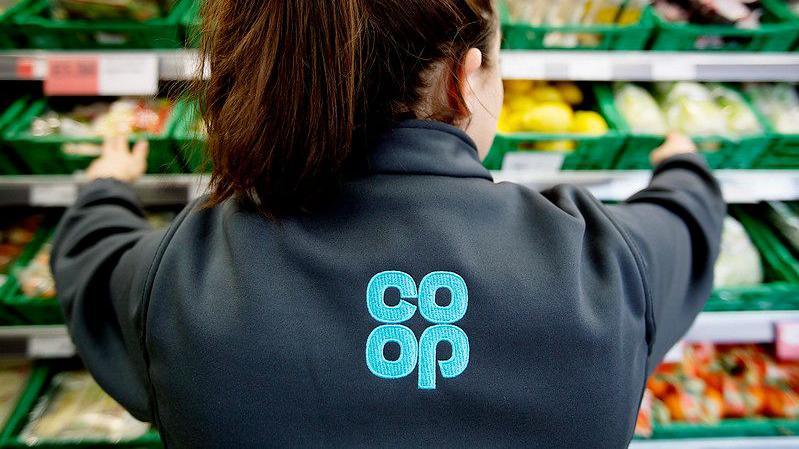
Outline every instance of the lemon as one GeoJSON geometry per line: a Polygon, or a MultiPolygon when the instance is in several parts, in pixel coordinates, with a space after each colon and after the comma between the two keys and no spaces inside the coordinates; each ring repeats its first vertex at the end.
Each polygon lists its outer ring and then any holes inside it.
{"type": "Polygon", "coordinates": [[[554,141],[546,141],[536,142],[534,149],[542,151],[563,152],[573,152],[576,147],[576,142],[569,140],[558,140],[554,141]]]}
{"type": "Polygon", "coordinates": [[[525,113],[522,118],[522,127],[526,131],[545,133],[563,133],[571,129],[574,116],[573,112],[570,106],[564,103],[558,102],[545,102],[537,105],[525,113]]]}
{"type": "Polygon", "coordinates": [[[545,85],[533,88],[532,92],[532,96],[536,101],[541,102],[562,102],[563,99],[559,90],[551,86],[545,85]]]}
{"type": "Polygon", "coordinates": [[[593,111],[578,111],[574,116],[573,125],[572,123],[571,131],[579,134],[598,135],[602,135],[608,132],[608,124],[601,115],[593,111]]]}
{"type": "Polygon", "coordinates": [[[505,133],[511,133],[518,132],[522,129],[522,125],[521,114],[509,112],[500,116],[498,124],[498,131],[505,133]]]}
{"type": "Polygon", "coordinates": [[[526,112],[534,108],[538,104],[535,100],[528,96],[517,96],[513,97],[507,101],[506,106],[509,110],[509,112],[526,112]]]}
{"type": "Polygon", "coordinates": [[[531,80],[505,80],[504,85],[506,93],[511,94],[526,94],[530,92],[534,86],[535,82],[531,80]]]}
{"type": "Polygon", "coordinates": [[[582,103],[584,99],[582,92],[579,87],[575,84],[570,82],[561,82],[556,84],[556,87],[564,101],[572,105],[576,105],[582,103]]]}

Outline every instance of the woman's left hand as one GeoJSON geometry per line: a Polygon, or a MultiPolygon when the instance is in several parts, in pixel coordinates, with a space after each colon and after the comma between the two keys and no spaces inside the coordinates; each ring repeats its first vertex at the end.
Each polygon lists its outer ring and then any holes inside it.
{"type": "Polygon", "coordinates": [[[86,173],[87,177],[91,180],[110,178],[125,182],[132,182],[137,180],[146,172],[149,147],[147,140],[141,140],[136,143],[131,152],[128,142],[128,136],[105,137],[103,145],[101,156],[91,163],[86,173]]]}

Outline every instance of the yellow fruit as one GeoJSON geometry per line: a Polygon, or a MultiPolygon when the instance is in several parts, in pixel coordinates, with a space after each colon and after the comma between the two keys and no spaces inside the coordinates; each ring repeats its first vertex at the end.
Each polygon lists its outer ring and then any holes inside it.
{"type": "Polygon", "coordinates": [[[573,152],[576,147],[576,142],[569,140],[559,140],[555,141],[543,141],[535,143],[535,149],[541,151],[564,152],[573,152]]]}
{"type": "Polygon", "coordinates": [[[553,87],[544,85],[546,86],[539,86],[535,87],[532,91],[532,95],[533,99],[539,102],[562,102],[563,99],[559,90],[553,87]]]}
{"type": "Polygon", "coordinates": [[[607,133],[609,128],[607,123],[601,115],[593,111],[579,111],[575,113],[571,131],[575,133],[593,135],[602,135],[607,133]]]}
{"type": "Polygon", "coordinates": [[[505,106],[509,109],[509,112],[525,112],[535,107],[538,104],[531,97],[527,96],[516,96],[511,98],[507,101],[505,106]]]}
{"type": "Polygon", "coordinates": [[[518,113],[508,113],[500,116],[498,124],[498,131],[505,133],[511,133],[518,132],[522,129],[521,122],[521,115],[518,113]]]}
{"type": "Polygon", "coordinates": [[[545,133],[562,133],[567,132],[571,129],[574,116],[573,112],[570,106],[564,103],[554,102],[548,102],[537,105],[524,114],[522,118],[522,126],[525,131],[545,133]]]}
{"type": "Polygon", "coordinates": [[[504,83],[505,90],[507,94],[526,94],[530,92],[534,86],[535,82],[531,80],[505,80],[504,83]]]}
{"type": "Polygon", "coordinates": [[[584,99],[582,92],[579,87],[575,84],[570,82],[561,82],[556,84],[556,88],[557,88],[563,100],[572,105],[576,105],[582,103],[584,99]]]}

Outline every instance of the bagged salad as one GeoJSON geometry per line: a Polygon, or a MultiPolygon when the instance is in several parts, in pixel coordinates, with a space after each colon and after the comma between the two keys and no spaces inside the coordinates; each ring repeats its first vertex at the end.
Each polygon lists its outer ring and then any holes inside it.
{"type": "Polygon", "coordinates": [[[53,17],[57,19],[113,20],[124,20],[145,21],[165,16],[169,10],[170,4],[165,0],[51,0],[51,6],[53,17]]]}
{"type": "Polygon", "coordinates": [[[114,443],[133,440],[142,436],[149,430],[149,425],[136,420],[100,388],[87,371],[58,373],[53,379],[50,391],[42,397],[32,413],[29,422],[20,434],[21,440],[30,445],[36,445],[45,442],[64,442],[101,441],[114,443]]]}
{"type": "Polygon", "coordinates": [[[736,220],[729,216],[725,220],[723,229],[720,254],[715,266],[715,288],[730,288],[757,285],[762,283],[764,278],[762,265],[759,253],[746,232],[745,228],[736,220]]]}

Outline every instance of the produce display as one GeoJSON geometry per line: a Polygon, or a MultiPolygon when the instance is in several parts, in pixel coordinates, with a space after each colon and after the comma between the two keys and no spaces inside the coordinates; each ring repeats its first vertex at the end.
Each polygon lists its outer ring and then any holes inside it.
{"type": "Polygon", "coordinates": [[[786,243],[790,246],[794,253],[799,254],[799,206],[795,203],[773,202],[767,203],[768,210],[767,214],[770,221],[786,243]]]}
{"type": "Polygon", "coordinates": [[[745,229],[738,221],[731,217],[725,219],[721,243],[721,251],[715,266],[715,288],[728,288],[758,285],[763,282],[763,270],[760,255],[747,234],[745,229]]]}
{"type": "Polygon", "coordinates": [[[106,441],[115,442],[132,440],[142,436],[148,431],[150,426],[135,419],[99,387],[88,372],[65,372],[57,374],[53,379],[51,390],[40,399],[27,424],[20,434],[20,439],[29,445],[51,442],[106,441]]]}
{"type": "MultiPolygon", "coordinates": [[[[585,95],[578,85],[568,82],[563,82],[552,84],[541,81],[515,80],[505,82],[506,91],[505,102],[499,121],[499,131],[505,133],[579,134],[586,135],[601,135],[608,132],[608,124],[597,111],[576,109],[584,103],[585,95]]],[[[574,141],[565,141],[536,142],[535,150],[569,151],[574,149],[574,141]]]]}
{"type": "Polygon", "coordinates": [[[0,286],[4,285],[6,280],[6,275],[11,265],[22,253],[24,249],[33,239],[35,233],[42,221],[42,217],[37,215],[26,218],[8,227],[0,229],[0,286]]]}
{"type": "Polygon", "coordinates": [[[719,1],[697,0],[655,0],[654,6],[660,15],[665,19],[671,22],[687,22],[699,24],[716,24],[731,25],[742,28],[756,28],[760,26],[761,18],[763,14],[761,1],[753,0],[729,0],[719,1]]]}
{"type": "Polygon", "coordinates": [[[0,15],[1,15],[21,0],[0,0],[0,15]]]}
{"type": "Polygon", "coordinates": [[[31,371],[30,363],[25,361],[0,361],[0,430],[11,415],[25,387],[31,371]]]}
{"type": "Polygon", "coordinates": [[[38,137],[58,135],[69,137],[98,137],[110,135],[126,135],[143,133],[157,135],[162,133],[173,107],[169,100],[121,99],[110,103],[100,102],[88,105],[78,105],[72,111],[65,113],[51,110],[36,118],[32,123],[30,130],[31,135],[38,137]]]}
{"type": "Polygon", "coordinates": [[[117,19],[144,21],[162,17],[168,10],[168,4],[162,0],[51,0],[53,18],[61,19],[113,20],[117,19]]]}
{"type": "Polygon", "coordinates": [[[799,134],[799,95],[794,85],[783,83],[779,83],[769,84],[763,83],[761,84],[749,84],[745,86],[745,90],[749,94],[757,108],[765,115],[776,131],[785,134],[799,134]]]}
{"type": "Polygon", "coordinates": [[[30,298],[39,298],[50,299],[56,297],[55,282],[50,267],[50,259],[52,248],[52,243],[46,243],[38,252],[31,262],[23,269],[16,274],[19,281],[21,289],[24,295],[30,298]]]}
{"type": "Polygon", "coordinates": [[[647,382],[647,390],[639,417],[636,435],[643,437],[651,437],[655,428],[679,422],[695,424],[716,424],[725,419],[769,418],[784,419],[799,419],[799,365],[791,362],[779,362],[772,353],[771,348],[755,345],[715,345],[707,344],[688,345],[680,362],[661,365],[647,382]]]}
{"type": "Polygon", "coordinates": [[[625,83],[617,83],[614,88],[616,105],[633,132],[644,134],[663,134],[670,131],[680,132],[693,136],[722,136],[732,138],[762,134],[763,129],[754,113],[740,93],[724,85],[715,83],[677,82],[655,83],[652,89],[654,96],[649,90],[637,85],[625,83]]]}

